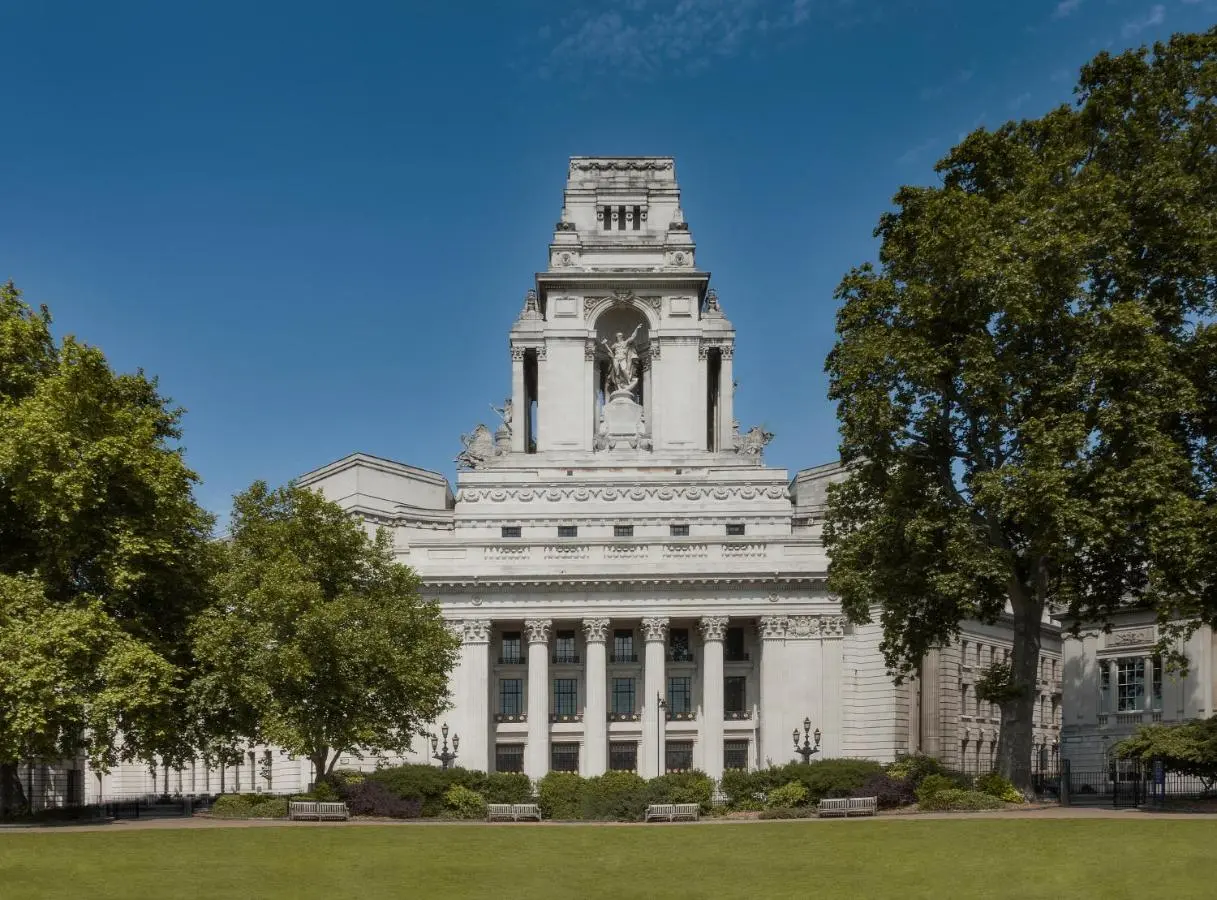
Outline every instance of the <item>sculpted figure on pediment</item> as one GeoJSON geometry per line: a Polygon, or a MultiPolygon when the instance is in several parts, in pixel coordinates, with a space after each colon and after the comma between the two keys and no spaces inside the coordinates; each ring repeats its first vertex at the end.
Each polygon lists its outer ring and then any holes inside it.
{"type": "Polygon", "coordinates": [[[463,448],[454,460],[460,469],[475,469],[479,466],[484,464],[487,459],[495,455],[495,448],[494,439],[488,427],[479,423],[472,432],[461,437],[463,448]]]}

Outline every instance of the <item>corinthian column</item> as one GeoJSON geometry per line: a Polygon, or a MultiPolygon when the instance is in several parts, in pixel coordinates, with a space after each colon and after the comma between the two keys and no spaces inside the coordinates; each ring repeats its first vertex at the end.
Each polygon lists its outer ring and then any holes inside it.
{"type": "Polygon", "coordinates": [[[547,619],[530,619],[525,622],[528,644],[527,742],[525,760],[525,772],[533,779],[539,778],[546,774],[549,768],[549,704],[548,643],[551,621],[547,619]]]}
{"type": "Polygon", "coordinates": [[[606,647],[607,633],[610,622],[608,618],[590,618],[583,621],[586,641],[585,700],[583,723],[585,740],[583,759],[583,773],[585,777],[593,777],[604,773],[607,769],[607,700],[606,647]]]}
{"type": "Polygon", "coordinates": [[[761,640],[760,681],[760,751],[758,755],[759,765],[763,767],[769,764],[780,765],[790,761],[793,754],[785,725],[789,712],[785,707],[789,705],[784,683],[786,677],[785,654],[785,642],[789,621],[786,616],[764,616],[759,619],[759,629],[761,640]]]}
{"type": "Polygon", "coordinates": [[[451,680],[452,690],[455,706],[450,717],[445,717],[433,724],[433,730],[438,730],[440,722],[451,721],[454,731],[462,738],[459,764],[465,768],[488,771],[491,736],[488,681],[490,677],[489,652],[491,621],[486,619],[446,622],[450,631],[462,641],[459,659],[451,680]]]}
{"type": "Polygon", "coordinates": [[[642,737],[642,758],[639,762],[640,773],[645,777],[654,777],[664,772],[664,746],[663,731],[666,726],[664,711],[659,708],[658,700],[665,694],[665,647],[669,621],[668,617],[651,617],[642,619],[642,624],[645,646],[642,737]]]}
{"type": "Polygon", "coordinates": [[[710,777],[716,781],[721,778],[723,766],[724,670],[724,641],[728,618],[724,616],[707,616],[700,620],[703,639],[703,695],[702,754],[703,768],[710,777]]]}

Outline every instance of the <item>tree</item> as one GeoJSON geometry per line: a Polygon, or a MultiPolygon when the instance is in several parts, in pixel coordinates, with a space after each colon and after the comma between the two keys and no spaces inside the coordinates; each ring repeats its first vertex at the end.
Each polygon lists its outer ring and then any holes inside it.
{"type": "Polygon", "coordinates": [[[1167,770],[1201,778],[1207,794],[1217,783],[1217,715],[1208,719],[1168,725],[1161,724],[1140,726],[1135,734],[1117,744],[1114,749],[1116,756],[1125,759],[1135,759],[1147,764],[1160,759],[1167,770]]]}
{"type": "Polygon", "coordinates": [[[388,534],[379,530],[374,540],[340,507],[312,491],[292,485],[273,491],[260,481],[235,498],[231,526],[216,584],[216,603],[199,617],[194,627],[194,648],[202,670],[194,686],[195,703],[213,741],[208,751],[219,756],[240,741],[273,743],[312,761],[318,782],[328,779],[341,755],[353,752],[407,752],[413,735],[448,707],[447,678],[456,661],[459,642],[444,625],[437,605],[418,598],[419,581],[411,570],[393,561],[388,534]]]}
{"type": "Polygon", "coordinates": [[[1041,118],[973,132],[938,165],[941,185],[902,188],[878,227],[880,265],[855,268],[838,288],[837,340],[826,365],[841,427],[845,479],[830,490],[824,537],[830,555],[829,584],[854,622],[882,620],[884,658],[898,679],[913,672],[927,651],[952,639],[962,620],[1011,617],[1014,649],[1000,699],[999,769],[1020,788],[1029,788],[1034,694],[1042,622],[1050,610],[1101,622],[1129,603],[1153,603],[1165,618],[1183,614],[1213,618],[1214,506],[1214,295],[1217,278],[1217,116],[1212,105],[1217,65],[1217,30],[1114,56],[1102,53],[1082,70],[1075,108],[1059,107],[1041,118]]]}
{"type": "Polygon", "coordinates": [[[184,687],[190,669],[186,624],[206,598],[211,518],[193,501],[194,474],[186,466],[177,443],[181,415],[143,374],[114,374],[101,352],[68,336],[56,344],[47,308],[34,312],[11,282],[0,287],[0,815],[16,808],[18,760],[69,757],[84,752],[102,769],[120,759],[180,759],[186,752],[190,729],[174,699],[184,687]]]}

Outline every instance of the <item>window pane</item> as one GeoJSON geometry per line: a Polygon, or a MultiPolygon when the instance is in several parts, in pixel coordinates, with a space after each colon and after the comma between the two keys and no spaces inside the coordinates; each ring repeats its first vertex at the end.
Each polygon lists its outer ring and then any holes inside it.
{"type": "Polygon", "coordinates": [[[613,771],[637,771],[637,742],[611,742],[609,749],[609,768],[613,771]]]}
{"type": "Polygon", "coordinates": [[[560,716],[574,716],[577,712],[577,679],[571,678],[554,679],[554,714],[560,716]]]}
{"type": "Polygon", "coordinates": [[[577,536],[578,530],[577,526],[558,526],[558,537],[572,538],[577,536]]]}
{"type": "Polygon", "coordinates": [[[500,684],[500,714],[510,716],[517,716],[521,714],[523,709],[522,698],[522,679],[501,679],[500,684]]]}
{"type": "Polygon", "coordinates": [[[726,534],[729,536],[740,536],[745,534],[745,525],[741,523],[733,523],[731,524],[727,524],[726,529],[726,534]]]}
{"type": "Polygon", "coordinates": [[[743,713],[746,708],[746,676],[726,676],[724,680],[724,711],[728,713],[743,713]]]}
{"type": "Polygon", "coordinates": [[[726,630],[724,650],[726,661],[746,661],[748,657],[745,647],[745,632],[743,627],[731,627],[726,630]]]}
{"type": "Polygon", "coordinates": [[[666,745],[666,768],[668,772],[687,772],[693,768],[693,744],[689,741],[669,741],[666,745]]]}
{"type": "Polygon", "coordinates": [[[521,526],[501,526],[501,537],[506,538],[517,538],[521,537],[521,526]]]}
{"type": "Polygon", "coordinates": [[[1117,664],[1117,712],[1131,712],[1143,710],[1144,705],[1144,674],[1143,663],[1139,658],[1134,660],[1120,660],[1117,664]]]}
{"type": "Polygon", "coordinates": [[[672,628],[669,633],[670,657],[672,661],[681,662],[689,662],[693,659],[690,647],[690,637],[688,628],[672,628]]]}
{"type": "Polygon", "coordinates": [[[686,714],[692,712],[691,678],[686,676],[680,677],[669,677],[668,682],[668,692],[667,701],[669,714],[686,714]]]}
{"type": "Polygon", "coordinates": [[[524,744],[504,744],[496,746],[495,763],[495,770],[499,772],[523,772],[524,744]]]}
{"type": "Polygon", "coordinates": [[[633,536],[633,525],[614,525],[614,536],[619,537],[629,537],[633,536]]]}
{"type": "Polygon", "coordinates": [[[689,529],[689,525],[685,524],[678,525],[674,524],[670,526],[670,536],[689,536],[690,531],[689,529]]]}
{"type": "Polygon", "coordinates": [[[614,678],[612,689],[612,713],[620,715],[634,714],[634,678],[614,678]]]}
{"type": "Polygon", "coordinates": [[[578,772],[579,766],[579,743],[553,743],[551,747],[551,770],[563,772],[578,772]]]}
{"type": "Polygon", "coordinates": [[[501,640],[501,654],[500,661],[506,663],[514,663],[523,661],[522,650],[521,632],[503,632],[501,640]]]}
{"type": "Polygon", "coordinates": [[[633,634],[632,630],[624,629],[616,629],[614,633],[613,662],[635,662],[633,644],[633,634]]]}
{"type": "Polygon", "coordinates": [[[749,740],[724,740],[724,769],[748,769],[748,760],[749,740]]]}
{"type": "Polygon", "coordinates": [[[579,659],[576,650],[576,636],[574,631],[568,630],[556,632],[554,655],[554,663],[578,663],[579,659]]]}

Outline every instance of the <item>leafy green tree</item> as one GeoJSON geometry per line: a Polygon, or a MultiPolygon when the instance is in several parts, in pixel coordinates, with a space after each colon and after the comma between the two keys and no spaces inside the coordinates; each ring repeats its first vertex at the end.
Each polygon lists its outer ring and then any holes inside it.
{"type": "Polygon", "coordinates": [[[0,815],[17,807],[16,766],[21,759],[49,759],[86,753],[103,769],[120,758],[180,759],[192,734],[177,698],[189,676],[187,622],[206,600],[211,519],[193,500],[194,474],[186,467],[178,446],[180,415],[143,373],[114,374],[101,351],[67,337],[56,343],[47,309],[32,310],[11,282],[0,287],[0,815]]]}
{"type": "Polygon", "coordinates": [[[1082,70],[1076,106],[969,136],[939,163],[940,185],[902,188],[879,225],[880,265],[855,268],[840,284],[836,343],[826,363],[841,426],[845,480],[831,489],[825,530],[830,585],[855,623],[880,617],[886,661],[898,678],[914,671],[927,650],[953,639],[961,620],[1011,618],[1015,646],[1000,696],[999,768],[1020,788],[1028,788],[1041,623],[1050,609],[1098,622],[1128,603],[1152,603],[1166,619],[1180,614],[1213,618],[1214,440],[1217,341],[1212,322],[1217,271],[1217,121],[1212,100],[1217,79],[1217,30],[1118,55],[1101,54],[1082,70]]]}
{"type": "Polygon", "coordinates": [[[195,705],[211,739],[208,751],[219,755],[241,741],[271,742],[312,761],[318,782],[329,778],[340,755],[352,752],[406,752],[414,735],[448,706],[447,678],[456,661],[459,642],[445,627],[437,606],[418,597],[419,581],[411,570],[393,561],[387,533],[380,530],[374,540],[346,512],[317,493],[292,485],[272,491],[261,481],[235,498],[229,537],[216,583],[216,604],[201,614],[194,627],[194,648],[202,671],[194,686],[195,705]]]}
{"type": "Polygon", "coordinates": [[[1206,792],[1212,790],[1217,783],[1217,716],[1203,720],[1169,725],[1161,724],[1140,726],[1135,734],[1117,744],[1114,749],[1117,757],[1150,763],[1159,758],[1167,770],[1201,778],[1206,792]]]}

